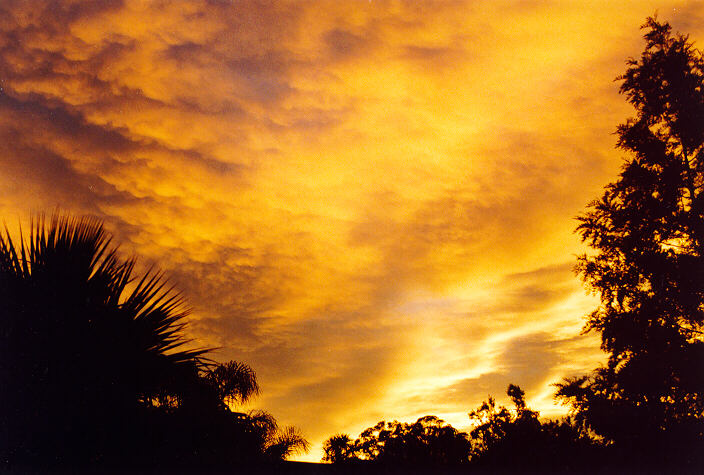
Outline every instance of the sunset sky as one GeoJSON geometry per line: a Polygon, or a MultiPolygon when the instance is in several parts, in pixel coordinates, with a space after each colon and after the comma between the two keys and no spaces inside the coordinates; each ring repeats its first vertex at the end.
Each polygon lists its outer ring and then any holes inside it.
{"type": "Polygon", "coordinates": [[[532,407],[548,418],[567,411],[552,401],[555,381],[593,369],[603,358],[596,335],[580,336],[585,316],[596,305],[573,272],[576,254],[583,252],[573,220],[618,172],[623,153],[614,149],[616,126],[633,114],[613,79],[624,71],[626,58],[639,55],[644,45],[639,27],[653,13],[696,41],[704,40],[704,1],[376,1],[257,2],[248,0],[143,2],[139,1],[43,2],[4,0],[0,5],[0,216],[11,228],[34,213],[56,209],[103,218],[124,253],[161,267],[193,306],[189,333],[199,344],[218,347],[214,359],[245,361],[256,370],[263,393],[252,406],[270,411],[281,424],[297,425],[314,446],[302,459],[320,461],[322,440],[340,431],[355,436],[381,419],[407,421],[432,413],[461,429],[468,427],[468,413],[491,393],[503,404],[508,383],[521,385],[532,407]]]}

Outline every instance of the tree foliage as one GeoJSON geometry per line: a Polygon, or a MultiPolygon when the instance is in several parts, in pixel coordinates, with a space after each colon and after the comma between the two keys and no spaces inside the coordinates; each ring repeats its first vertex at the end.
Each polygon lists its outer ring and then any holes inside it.
{"type": "Polygon", "coordinates": [[[523,390],[512,383],[506,391],[515,406],[511,409],[498,405],[491,395],[479,408],[468,414],[473,429],[468,433],[459,431],[435,416],[425,416],[412,423],[389,422],[381,421],[374,426],[366,429],[353,442],[347,434],[336,434],[324,442],[324,461],[342,465],[367,464],[391,467],[446,467],[470,465],[484,469],[494,468],[499,470],[526,469],[572,470],[588,466],[600,448],[571,418],[555,421],[540,421],[538,412],[527,407],[523,390]]]}
{"type": "Polygon", "coordinates": [[[578,426],[570,419],[540,421],[538,412],[527,407],[524,392],[518,385],[509,384],[507,394],[513,403],[513,409],[497,406],[494,398],[490,396],[481,406],[468,415],[474,426],[470,433],[470,439],[472,444],[471,457],[473,463],[486,467],[513,468],[573,469],[588,466],[587,455],[595,452],[598,448],[594,441],[578,426]]]}
{"type": "Polygon", "coordinates": [[[328,439],[324,444],[325,456],[323,460],[337,463],[363,460],[376,464],[398,466],[455,466],[465,464],[469,461],[470,446],[466,433],[459,431],[435,416],[423,416],[414,423],[389,422],[381,421],[374,426],[364,430],[354,442],[345,434],[339,434],[328,439]]]}
{"type": "Polygon", "coordinates": [[[255,373],[251,367],[244,363],[233,361],[226,363],[220,364],[213,368],[208,368],[203,377],[216,391],[218,400],[230,405],[242,404],[246,402],[252,397],[260,393],[260,388],[257,382],[255,373]]]}
{"type": "Polygon", "coordinates": [[[491,454],[501,452],[500,445],[517,445],[515,439],[521,438],[525,441],[535,436],[540,430],[540,423],[538,419],[538,412],[527,409],[525,401],[525,394],[521,388],[512,384],[508,387],[507,393],[516,407],[513,412],[502,406],[497,409],[494,397],[490,396],[478,409],[469,413],[469,418],[476,424],[470,434],[472,441],[472,456],[477,458],[491,454]]]}
{"type": "Polygon", "coordinates": [[[558,386],[557,396],[570,403],[579,421],[587,427],[623,448],[628,447],[652,454],[691,446],[696,439],[701,443],[704,414],[704,200],[704,58],[686,36],[672,33],[670,25],[650,17],[644,26],[646,46],[640,58],[628,60],[626,73],[618,78],[621,82],[620,91],[635,108],[635,116],[617,127],[618,147],[628,154],[618,179],[606,187],[603,196],[590,204],[586,213],[579,217],[578,233],[593,251],[578,258],[577,270],[588,287],[602,299],[599,307],[589,316],[585,329],[601,334],[602,349],[608,353],[608,364],[588,375],[567,380],[558,386]]]}
{"type": "Polygon", "coordinates": [[[336,463],[344,463],[356,458],[354,451],[354,445],[348,434],[337,434],[332,436],[324,442],[323,447],[324,456],[322,460],[325,462],[336,463]]]}

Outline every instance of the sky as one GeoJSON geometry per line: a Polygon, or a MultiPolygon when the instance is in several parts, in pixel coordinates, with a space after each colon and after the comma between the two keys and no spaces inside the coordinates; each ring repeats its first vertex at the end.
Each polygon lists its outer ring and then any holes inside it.
{"type": "Polygon", "coordinates": [[[314,446],[301,460],[320,461],[322,440],[340,431],[355,436],[381,419],[408,421],[433,413],[459,429],[469,426],[468,414],[492,393],[504,405],[509,382],[524,388],[528,405],[553,418],[568,410],[553,400],[554,382],[591,370],[604,360],[597,334],[581,335],[585,317],[597,304],[573,272],[576,256],[585,251],[574,231],[575,219],[617,174],[624,155],[614,148],[616,126],[633,114],[614,80],[643,48],[640,26],[653,13],[696,41],[704,36],[704,1],[297,1],[5,1],[0,3],[0,217],[11,227],[37,213],[56,210],[103,219],[125,256],[137,256],[142,266],[155,264],[167,274],[193,308],[188,333],[198,344],[215,347],[214,359],[243,361],[255,368],[263,393],[251,406],[270,411],[282,425],[296,425],[314,446]]]}

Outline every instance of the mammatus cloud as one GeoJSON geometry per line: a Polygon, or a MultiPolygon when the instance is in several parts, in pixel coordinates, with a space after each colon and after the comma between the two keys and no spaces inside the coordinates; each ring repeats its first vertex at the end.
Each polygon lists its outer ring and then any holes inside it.
{"type": "Polygon", "coordinates": [[[524,387],[530,404],[547,416],[557,414],[550,383],[593,367],[600,357],[595,336],[579,336],[583,317],[594,304],[571,272],[575,254],[581,251],[572,220],[616,173],[620,162],[610,133],[631,113],[612,80],[624,70],[624,60],[642,50],[638,27],[654,11],[694,39],[702,38],[702,1],[657,3],[407,2],[140,1],[40,2],[9,0],[0,5],[0,212],[10,226],[34,211],[65,210],[104,218],[127,254],[135,253],[145,265],[154,261],[169,274],[194,307],[191,330],[201,343],[221,347],[216,358],[245,360],[257,370],[265,394],[258,402],[285,424],[297,424],[315,444],[309,459],[318,460],[321,440],[340,430],[353,434],[383,418],[409,420],[432,412],[459,426],[467,423],[466,414],[491,392],[500,400],[509,382],[524,387]]]}

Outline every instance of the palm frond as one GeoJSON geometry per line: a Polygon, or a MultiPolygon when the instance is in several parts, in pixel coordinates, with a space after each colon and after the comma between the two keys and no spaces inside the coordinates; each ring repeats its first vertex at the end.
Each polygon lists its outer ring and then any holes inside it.
{"type": "Polygon", "coordinates": [[[205,371],[204,376],[216,389],[219,399],[229,405],[246,403],[251,397],[260,394],[260,388],[258,384],[254,370],[246,363],[234,361],[219,364],[212,367],[205,371]]]}
{"type": "Polygon", "coordinates": [[[266,453],[271,457],[277,459],[285,459],[294,454],[304,453],[308,451],[310,447],[310,443],[304,438],[299,430],[292,426],[286,426],[283,430],[279,430],[270,442],[266,448],[266,453]]]}
{"type": "MultiPolygon", "coordinates": [[[[186,348],[192,342],[184,337],[185,319],[190,312],[181,295],[166,280],[161,272],[151,269],[139,278],[137,285],[131,292],[127,292],[128,285],[134,281],[135,259],[123,260],[100,220],[88,217],[78,218],[55,213],[48,222],[43,214],[31,218],[29,237],[25,237],[20,225],[19,241],[15,242],[6,226],[4,233],[0,233],[0,279],[4,282],[14,281],[15,306],[28,316],[34,315],[36,322],[15,322],[38,332],[40,320],[45,322],[45,330],[55,332],[52,350],[88,359],[98,357],[90,351],[102,350],[101,357],[115,359],[113,366],[132,364],[134,372],[145,373],[137,379],[145,381],[151,379],[145,375],[158,367],[162,373],[169,367],[182,365],[205,368],[207,348],[186,348]]],[[[48,340],[51,335],[42,335],[42,341],[48,340]]]]}

